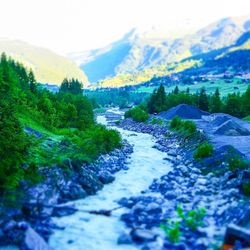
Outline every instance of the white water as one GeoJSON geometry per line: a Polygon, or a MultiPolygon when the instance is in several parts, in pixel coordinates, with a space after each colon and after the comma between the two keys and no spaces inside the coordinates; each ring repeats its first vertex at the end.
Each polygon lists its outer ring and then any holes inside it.
{"type": "MultiPolygon", "coordinates": [[[[139,195],[141,191],[147,189],[152,182],[154,178],[158,178],[167,173],[170,169],[170,163],[162,159],[167,155],[151,147],[155,144],[154,139],[151,135],[131,132],[119,129],[122,137],[128,140],[130,144],[134,144],[134,151],[128,164],[129,170],[123,170],[115,174],[115,182],[107,185],[94,196],[90,196],[84,199],[72,202],[78,209],[85,210],[113,209],[119,205],[115,202],[124,197],[139,195]]],[[[137,249],[136,246],[128,245],[118,245],[117,240],[120,234],[126,230],[125,224],[118,218],[125,210],[119,209],[112,213],[112,217],[107,217],[100,215],[94,215],[84,212],[78,212],[70,216],[59,218],[54,218],[54,222],[61,226],[65,226],[65,230],[58,230],[51,236],[49,244],[53,249],[57,250],[115,250],[124,249],[128,250],[137,249]]],[[[105,117],[98,117],[98,122],[106,124],[105,117]]]]}

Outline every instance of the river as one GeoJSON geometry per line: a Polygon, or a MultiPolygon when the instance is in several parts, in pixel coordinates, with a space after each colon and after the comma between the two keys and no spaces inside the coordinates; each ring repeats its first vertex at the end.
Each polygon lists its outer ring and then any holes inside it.
{"type": "MultiPolygon", "coordinates": [[[[128,140],[134,147],[134,151],[131,156],[128,162],[129,169],[116,173],[114,182],[107,185],[95,195],[88,197],[84,199],[71,202],[80,210],[73,215],[59,218],[52,218],[57,225],[65,227],[65,230],[56,230],[50,238],[49,244],[53,249],[64,250],[112,250],[127,249],[125,250],[139,249],[135,246],[131,245],[118,245],[117,240],[120,234],[126,231],[126,225],[119,219],[121,214],[124,213],[125,209],[119,209],[113,212],[111,217],[107,217],[100,215],[94,215],[82,211],[89,210],[111,209],[118,206],[117,201],[122,198],[139,195],[142,191],[147,189],[152,182],[154,178],[158,178],[168,172],[171,168],[170,163],[165,160],[166,153],[161,152],[153,147],[155,143],[154,137],[148,134],[137,133],[116,128],[121,134],[123,138],[128,140]]],[[[98,122],[107,125],[106,120],[104,116],[98,116],[98,122]]]]}

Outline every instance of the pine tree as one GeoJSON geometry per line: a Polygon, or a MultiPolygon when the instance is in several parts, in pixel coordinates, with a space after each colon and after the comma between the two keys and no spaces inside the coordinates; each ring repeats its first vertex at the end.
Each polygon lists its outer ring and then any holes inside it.
{"type": "Polygon", "coordinates": [[[173,92],[173,93],[177,95],[178,93],[179,95],[179,90],[178,86],[176,86],[173,92]]]}
{"type": "Polygon", "coordinates": [[[201,110],[206,111],[210,110],[209,109],[209,102],[206,92],[205,88],[202,88],[199,95],[199,101],[198,106],[201,110]]]}
{"type": "Polygon", "coordinates": [[[214,94],[211,99],[210,108],[210,112],[213,113],[218,113],[222,111],[222,101],[221,101],[219,89],[217,88],[214,94]]]}
{"type": "Polygon", "coordinates": [[[233,116],[240,117],[242,117],[241,108],[241,103],[240,96],[235,94],[229,94],[225,105],[224,112],[233,116]]]}
{"type": "Polygon", "coordinates": [[[242,114],[245,116],[249,116],[250,114],[250,86],[249,86],[245,93],[242,96],[242,114]]]}
{"type": "Polygon", "coordinates": [[[31,69],[28,75],[28,81],[30,89],[31,92],[34,93],[37,91],[37,84],[33,73],[31,69]]]}

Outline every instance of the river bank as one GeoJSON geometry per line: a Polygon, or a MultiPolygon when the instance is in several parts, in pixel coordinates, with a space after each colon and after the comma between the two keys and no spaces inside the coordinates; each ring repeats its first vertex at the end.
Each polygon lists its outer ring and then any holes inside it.
{"type": "Polygon", "coordinates": [[[115,174],[119,171],[127,169],[127,162],[130,156],[133,151],[133,147],[126,140],[122,140],[122,148],[114,150],[108,154],[102,155],[93,163],[89,164],[83,164],[80,162],[74,162],[69,159],[67,163],[70,171],[66,171],[58,166],[52,166],[40,169],[43,180],[37,184],[31,186],[23,183],[18,192],[17,199],[1,207],[0,228],[0,249],[6,249],[7,246],[14,250],[16,246],[22,249],[51,249],[46,242],[54,231],[58,226],[51,220],[52,216],[57,216],[59,217],[71,214],[78,210],[72,205],[65,205],[65,203],[74,200],[82,199],[94,194],[101,189],[107,184],[115,181],[115,174]]]}
{"type": "Polygon", "coordinates": [[[157,148],[162,151],[168,153],[167,160],[173,162],[173,167],[171,171],[155,181],[139,196],[121,199],[120,204],[130,210],[121,216],[122,219],[130,230],[126,235],[122,235],[120,243],[129,243],[139,244],[142,249],[211,249],[222,246],[225,232],[229,224],[235,223],[243,225],[247,223],[247,217],[250,211],[249,205],[249,199],[243,194],[241,189],[242,181],[242,175],[238,172],[232,172],[226,168],[226,159],[234,154],[241,156],[238,151],[229,146],[225,146],[215,150],[214,156],[206,162],[208,167],[203,168],[199,162],[194,161],[193,157],[193,153],[199,143],[205,140],[207,135],[203,134],[194,140],[187,141],[181,138],[174,133],[170,133],[167,127],[142,123],[136,123],[129,119],[127,119],[118,124],[121,128],[142,133],[148,133],[154,135],[157,139],[157,148]],[[159,227],[160,223],[166,223],[166,219],[176,220],[180,219],[177,212],[178,206],[182,207],[183,213],[187,215],[191,211],[202,208],[206,211],[206,215],[203,221],[203,226],[193,230],[183,225],[180,226],[180,238],[177,244],[173,244],[159,227]],[[220,174],[216,173],[215,168],[223,170],[220,174]]]}

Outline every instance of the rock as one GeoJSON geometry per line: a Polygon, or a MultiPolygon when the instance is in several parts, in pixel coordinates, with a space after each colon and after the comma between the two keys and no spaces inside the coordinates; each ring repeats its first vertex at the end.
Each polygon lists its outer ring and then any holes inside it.
{"type": "Polygon", "coordinates": [[[154,241],[156,238],[156,236],[152,231],[144,229],[136,228],[131,231],[131,235],[134,241],[141,243],[144,242],[154,241]]]}
{"type": "Polygon", "coordinates": [[[25,238],[23,243],[21,249],[30,250],[52,250],[52,249],[45,241],[35,230],[30,227],[26,230],[25,234],[25,238]]]}
{"type": "Polygon", "coordinates": [[[152,203],[154,202],[150,203],[146,206],[145,211],[149,214],[161,213],[162,211],[162,209],[160,205],[156,203],[152,203]]]}
{"type": "Polygon", "coordinates": [[[103,184],[107,184],[113,182],[115,179],[115,177],[107,171],[103,171],[98,174],[99,179],[103,184]]]}
{"type": "Polygon", "coordinates": [[[68,205],[59,205],[54,207],[52,216],[60,217],[67,216],[73,214],[77,211],[78,211],[74,206],[68,205]]]}
{"type": "Polygon", "coordinates": [[[79,178],[79,182],[84,189],[85,189],[88,194],[94,194],[103,187],[103,185],[95,174],[89,171],[85,168],[83,168],[79,178]]]}
{"type": "Polygon", "coordinates": [[[242,248],[250,248],[250,230],[232,224],[227,227],[224,239],[224,243],[225,245],[234,246],[237,241],[241,243],[242,244],[242,248]]]}
{"type": "Polygon", "coordinates": [[[120,235],[117,241],[117,242],[119,245],[122,244],[132,244],[132,239],[130,235],[125,233],[121,235],[120,235]]]}

